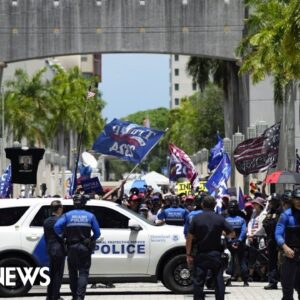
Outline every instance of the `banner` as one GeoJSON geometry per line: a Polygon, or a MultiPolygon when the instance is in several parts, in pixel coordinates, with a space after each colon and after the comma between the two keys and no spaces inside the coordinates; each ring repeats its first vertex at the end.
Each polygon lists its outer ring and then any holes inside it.
{"type": "Polygon", "coordinates": [[[141,162],[142,160],[151,150],[154,147],[165,132],[163,131],[147,128],[133,123],[128,121],[121,121],[115,118],[111,123],[107,124],[104,128],[104,130],[98,137],[94,143],[93,150],[101,153],[118,157],[125,160],[137,163],[141,162]]]}
{"type": "Polygon", "coordinates": [[[188,195],[191,191],[191,183],[189,182],[178,182],[176,185],[176,191],[177,195],[184,193],[184,194],[188,195]]]}
{"type": "Polygon", "coordinates": [[[234,159],[236,167],[239,172],[244,175],[266,171],[267,169],[275,167],[277,163],[278,157],[280,137],[280,129],[281,123],[279,122],[271,127],[266,129],[262,135],[256,138],[246,140],[238,145],[234,151],[234,159]]]}
{"type": "Polygon", "coordinates": [[[80,183],[85,194],[91,194],[95,193],[97,194],[101,194],[103,193],[103,189],[101,185],[98,177],[95,177],[86,179],[80,181],[80,183]]]}
{"type": "Polygon", "coordinates": [[[222,159],[223,157],[224,150],[224,146],[223,139],[219,136],[221,135],[217,134],[217,143],[210,151],[210,155],[208,161],[208,167],[209,171],[213,171],[218,165],[222,159]]]}
{"type": "Polygon", "coordinates": [[[169,174],[171,182],[172,181],[176,181],[177,178],[182,177],[186,177],[191,183],[194,187],[198,184],[197,177],[198,179],[198,174],[193,163],[190,158],[184,151],[172,144],[169,144],[170,158],[170,170],[169,174]]]}
{"type": "Polygon", "coordinates": [[[231,174],[231,165],[230,160],[227,153],[224,153],[223,158],[217,167],[214,172],[208,180],[206,184],[206,188],[208,189],[209,193],[213,195],[225,193],[227,189],[227,185],[226,183],[229,178],[231,174]]]}

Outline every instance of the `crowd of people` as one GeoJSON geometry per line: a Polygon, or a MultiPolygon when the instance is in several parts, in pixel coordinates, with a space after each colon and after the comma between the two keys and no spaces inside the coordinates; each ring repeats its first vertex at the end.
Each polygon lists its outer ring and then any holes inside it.
{"type": "MultiPolygon", "coordinates": [[[[244,286],[249,286],[250,281],[266,281],[265,290],[278,289],[278,283],[281,279],[284,294],[290,294],[293,289],[290,284],[284,281],[284,276],[280,276],[280,270],[285,270],[284,266],[285,258],[295,256],[294,252],[291,248],[287,250],[280,239],[285,236],[286,232],[280,232],[280,228],[286,226],[280,220],[288,210],[294,212],[294,199],[298,199],[298,206],[300,201],[300,188],[293,190],[286,190],[281,195],[274,193],[268,195],[256,191],[252,196],[244,195],[242,204],[235,196],[225,195],[218,199],[214,208],[214,213],[221,216],[233,227],[234,237],[226,236],[224,247],[230,251],[231,257],[226,272],[231,275],[231,280],[226,283],[230,286],[234,280],[242,280],[244,286]]],[[[127,207],[157,225],[167,224],[183,226],[184,235],[187,236],[193,217],[203,212],[203,199],[208,195],[204,192],[199,191],[193,195],[168,193],[164,195],[160,193],[153,193],[151,187],[147,187],[143,193],[136,188],[131,189],[130,194],[121,198],[116,195],[114,200],[127,207]]],[[[296,248],[300,246],[299,220],[294,230],[288,230],[289,237],[294,236],[296,248]]],[[[294,274],[298,283],[296,289],[300,296],[300,269],[298,260],[298,266],[294,274]]],[[[290,300],[289,296],[284,296],[284,300],[290,300]]]]}

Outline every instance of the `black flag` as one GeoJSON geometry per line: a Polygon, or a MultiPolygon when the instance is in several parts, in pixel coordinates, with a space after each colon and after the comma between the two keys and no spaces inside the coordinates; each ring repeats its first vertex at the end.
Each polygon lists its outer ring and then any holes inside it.
{"type": "Polygon", "coordinates": [[[241,174],[246,175],[253,173],[262,172],[268,169],[276,166],[278,158],[279,147],[280,137],[280,129],[281,123],[279,122],[271,127],[266,129],[262,135],[256,138],[246,140],[238,145],[234,151],[234,159],[237,169],[241,174]]]}

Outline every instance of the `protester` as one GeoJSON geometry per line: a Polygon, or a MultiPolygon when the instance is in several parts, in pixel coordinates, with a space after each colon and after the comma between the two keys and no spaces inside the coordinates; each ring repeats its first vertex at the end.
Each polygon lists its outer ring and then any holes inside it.
{"type": "Polygon", "coordinates": [[[216,300],[224,300],[225,288],[223,277],[222,259],[221,256],[224,249],[221,243],[221,236],[224,230],[228,234],[232,233],[232,237],[234,237],[233,227],[225,221],[223,217],[214,213],[214,209],[216,204],[215,198],[210,196],[205,196],[203,200],[203,213],[195,216],[192,220],[186,242],[186,246],[187,264],[194,267],[193,277],[194,285],[194,300],[202,300],[206,298],[203,289],[208,270],[210,270],[215,283],[215,294],[216,300]]]}
{"type": "Polygon", "coordinates": [[[275,230],[275,236],[278,246],[283,250],[284,254],[283,262],[281,266],[281,281],[283,296],[282,300],[293,300],[293,290],[295,289],[298,294],[298,299],[300,299],[300,187],[293,190],[292,197],[292,207],[286,210],[281,214],[275,230]]]}

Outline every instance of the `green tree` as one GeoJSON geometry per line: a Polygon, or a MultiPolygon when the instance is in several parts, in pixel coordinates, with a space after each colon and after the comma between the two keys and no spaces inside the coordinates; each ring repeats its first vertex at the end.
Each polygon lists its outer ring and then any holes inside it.
{"type": "Polygon", "coordinates": [[[49,113],[49,108],[54,104],[49,99],[49,95],[47,85],[43,82],[42,78],[45,68],[37,72],[30,78],[26,72],[21,69],[16,69],[13,80],[9,80],[5,82],[6,90],[4,98],[5,98],[5,119],[9,132],[12,132],[15,138],[20,141],[24,136],[27,140],[29,145],[33,145],[37,142],[39,144],[47,144],[47,137],[44,132],[45,125],[46,125],[49,113]]]}
{"type": "Polygon", "coordinates": [[[295,169],[295,103],[296,95],[295,80],[299,79],[300,75],[300,61],[296,59],[300,57],[299,40],[296,43],[297,35],[300,31],[299,20],[299,1],[277,0],[262,1],[256,0],[248,0],[247,3],[251,11],[251,13],[247,21],[247,33],[237,49],[237,53],[242,59],[241,72],[250,72],[253,82],[256,83],[262,80],[268,75],[274,77],[274,90],[275,116],[277,120],[283,119],[282,129],[286,134],[281,136],[285,141],[285,146],[282,150],[287,151],[283,159],[283,163],[282,168],[295,169]],[[294,41],[295,44],[291,45],[294,41]]]}
{"type": "Polygon", "coordinates": [[[204,147],[209,148],[216,143],[216,134],[218,130],[222,136],[224,133],[224,124],[223,101],[223,94],[221,89],[210,82],[201,94],[197,93],[192,96],[183,99],[180,108],[172,111],[170,115],[170,129],[167,135],[169,140],[184,150],[187,154],[192,154],[204,147]]]}
{"type": "Polygon", "coordinates": [[[50,138],[58,137],[60,151],[65,154],[65,147],[68,140],[69,132],[72,131],[79,135],[83,129],[83,145],[90,148],[92,144],[97,136],[101,131],[104,125],[104,121],[101,115],[102,109],[104,108],[105,102],[101,99],[101,95],[97,92],[95,97],[87,99],[86,100],[87,92],[90,86],[94,86],[96,82],[96,78],[85,78],[77,66],[67,71],[64,70],[58,66],[55,66],[55,75],[50,83],[49,90],[51,98],[54,104],[51,108],[49,121],[46,130],[50,138]],[[86,119],[84,119],[86,113],[86,119]]]}

